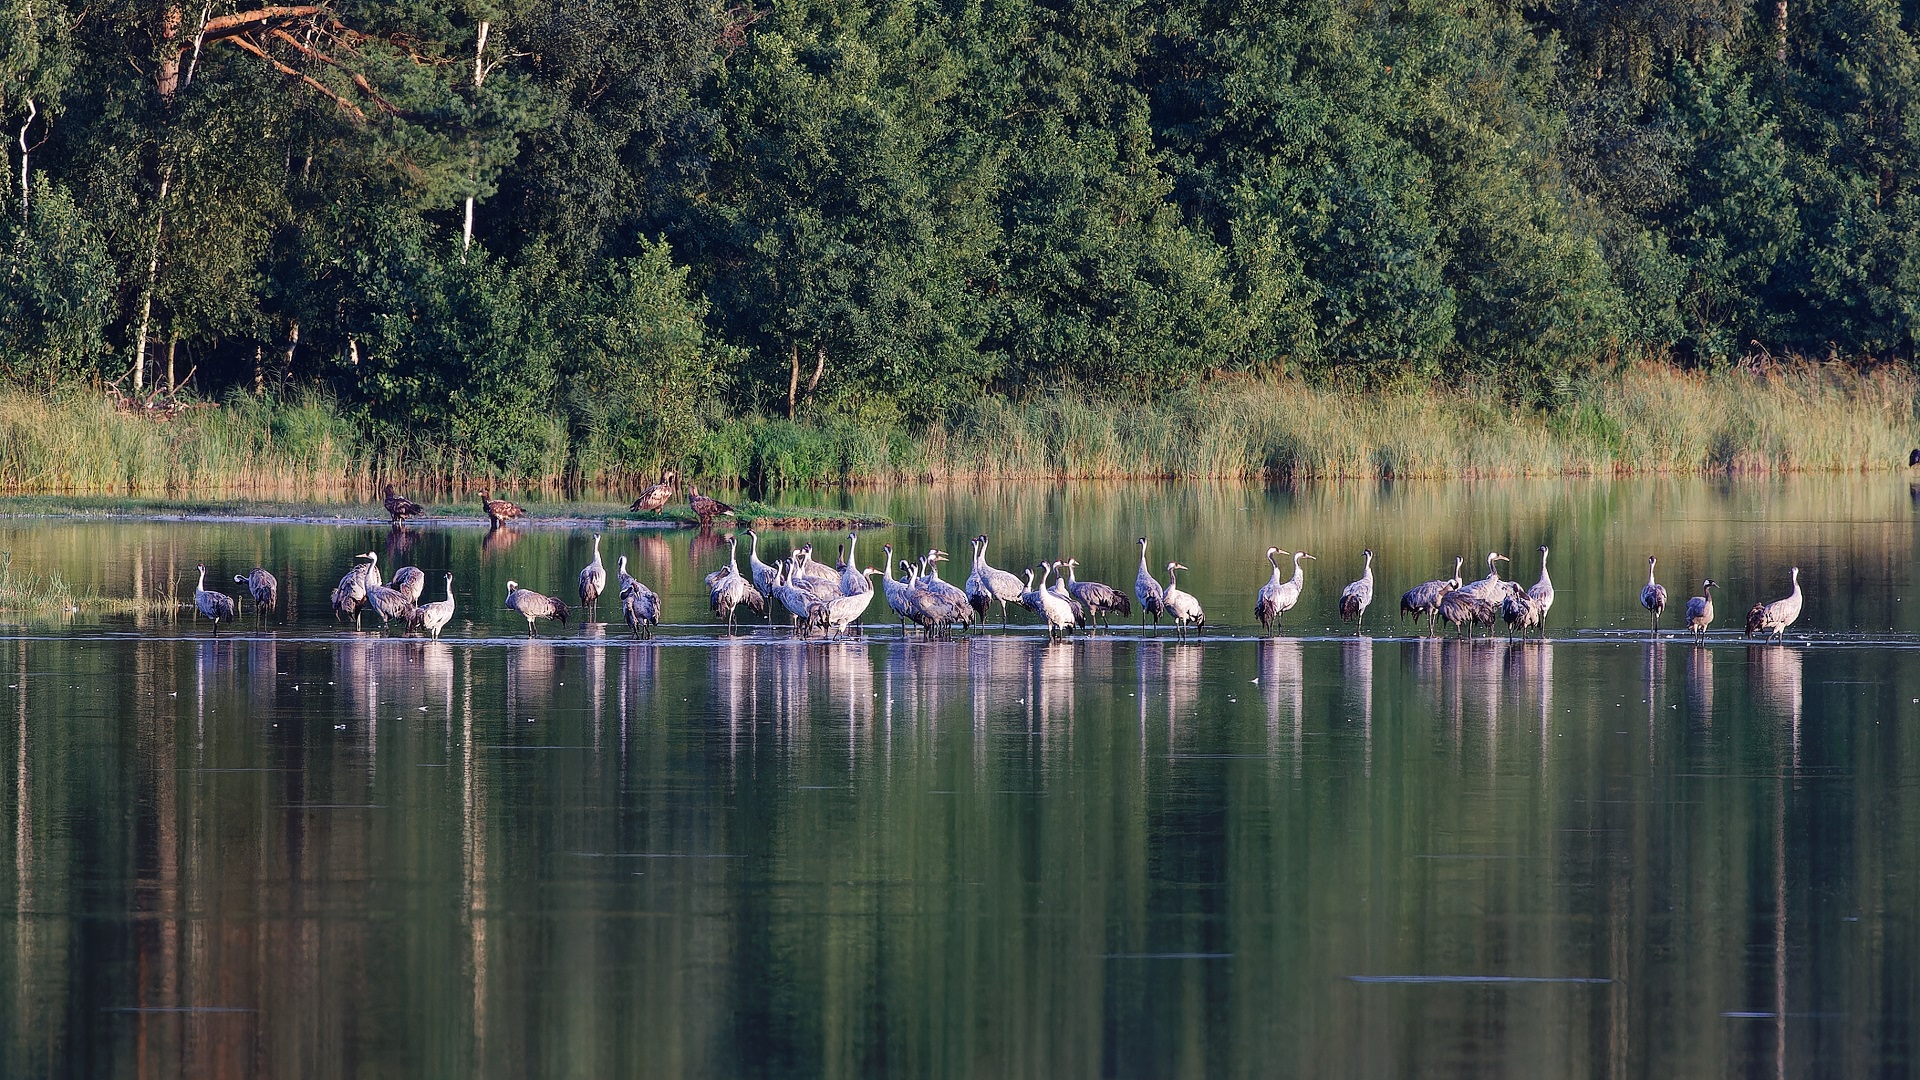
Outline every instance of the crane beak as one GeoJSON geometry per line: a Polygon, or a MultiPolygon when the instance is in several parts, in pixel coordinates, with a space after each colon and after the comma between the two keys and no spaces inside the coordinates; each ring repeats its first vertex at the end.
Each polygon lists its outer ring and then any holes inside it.
{"type": "Polygon", "coordinates": [[[1311,555],[1303,552],[1298,553],[1300,557],[1310,560],[1317,560],[1317,557],[1311,555]]]}

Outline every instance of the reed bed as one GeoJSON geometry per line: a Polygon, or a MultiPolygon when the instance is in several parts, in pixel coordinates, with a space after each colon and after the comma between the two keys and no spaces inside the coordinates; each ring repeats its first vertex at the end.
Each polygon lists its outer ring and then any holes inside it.
{"type": "Polygon", "coordinates": [[[0,614],[41,618],[62,617],[83,612],[109,614],[158,614],[177,610],[183,605],[170,586],[166,593],[142,598],[102,596],[91,592],[79,593],[56,572],[42,576],[15,572],[10,551],[0,551],[0,614]]]}
{"type": "MultiPolygon", "coordinates": [[[[1654,362],[1627,366],[1590,381],[1570,405],[1555,413],[1512,407],[1495,386],[1356,394],[1285,379],[1220,378],[1144,405],[1064,392],[1015,401],[991,396],[957,405],[929,426],[838,417],[797,423],[763,416],[708,419],[679,471],[707,483],[742,482],[757,487],[991,478],[1196,478],[1305,480],[1873,470],[1903,466],[1910,448],[1920,444],[1920,380],[1905,367],[1796,362],[1696,372],[1654,362]]],[[[373,447],[334,402],[315,392],[277,399],[239,396],[222,406],[189,409],[163,423],[79,393],[53,398],[0,390],[0,492],[175,496],[222,492],[303,500],[370,491],[389,476],[431,492],[458,494],[493,479],[455,449],[373,447]]],[[[556,431],[535,476],[509,478],[521,488],[619,486],[656,462],[607,476],[565,476],[564,433],[556,431]]]]}

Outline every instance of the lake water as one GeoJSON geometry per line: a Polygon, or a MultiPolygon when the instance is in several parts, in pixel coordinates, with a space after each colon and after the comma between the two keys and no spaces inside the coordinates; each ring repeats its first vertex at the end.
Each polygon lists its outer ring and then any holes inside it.
{"type": "Polygon", "coordinates": [[[7,1076],[831,1076],[1001,1077],[1910,1075],[1920,1004],[1920,652],[1914,495],[1902,477],[1800,477],[1787,480],[1356,486],[1294,491],[1207,485],[942,488],[829,496],[904,522],[861,541],[958,550],[985,531],[1003,568],[1059,554],[1130,593],[1140,534],[1209,610],[1201,642],[1133,629],[1052,645],[1029,618],[950,642],[919,642],[882,617],[855,640],[798,642],[763,625],[732,638],[713,627],[699,581],[725,550],[693,532],[611,532],[602,546],[665,596],[668,623],[653,642],[631,642],[622,626],[526,625],[499,605],[508,578],[567,597],[592,545],[589,532],[323,526],[0,519],[15,571],[52,572],[103,595],[191,594],[197,561],[227,580],[260,562],[280,574],[287,612],[212,634],[189,617],[112,616],[0,623],[0,1072],[7,1076]],[[1421,640],[1393,618],[1399,591],[1501,549],[1529,583],[1547,543],[1558,594],[1544,642],[1421,640]],[[461,610],[439,644],[335,625],[326,598],[353,552],[373,547],[395,564],[453,571],[461,610]],[[1667,628],[1704,575],[1721,582],[1719,631],[1703,646],[1649,634],[1637,598],[1650,553],[1673,597],[1667,628]],[[1263,640],[1251,612],[1270,543],[1319,555],[1284,637],[1263,640]],[[1783,647],[1738,639],[1746,605],[1782,596],[1799,565],[1807,610],[1783,647]],[[1365,546],[1379,554],[1379,594],[1360,637],[1333,616],[1365,546]]]}

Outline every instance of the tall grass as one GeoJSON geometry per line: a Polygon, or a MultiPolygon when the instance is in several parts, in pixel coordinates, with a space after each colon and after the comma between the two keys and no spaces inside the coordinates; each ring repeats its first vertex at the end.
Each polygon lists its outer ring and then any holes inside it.
{"type": "MultiPolygon", "coordinates": [[[[1900,467],[1920,440],[1920,379],[1905,368],[1801,363],[1700,372],[1654,363],[1630,366],[1593,381],[1571,405],[1555,414],[1512,408],[1493,387],[1356,394],[1280,379],[1216,379],[1147,405],[1062,393],[1018,402],[989,397],[958,405],[928,428],[839,418],[799,423],[759,416],[710,420],[679,471],[707,482],[741,481],[757,486],[983,478],[1282,478],[1475,477],[1664,472],[1851,471],[1900,467]]],[[[313,393],[278,399],[241,397],[159,422],[78,394],[49,400],[19,391],[0,391],[0,491],[142,495],[232,491],[289,496],[339,489],[371,490],[374,477],[400,476],[427,488],[455,488],[490,477],[457,447],[372,447],[329,398],[313,393]]],[[[519,478],[535,485],[560,483],[566,459],[564,432],[556,430],[536,476],[519,478]]],[[[591,485],[623,482],[623,475],[568,478],[591,485]]]]}
{"type": "Polygon", "coordinates": [[[179,609],[181,605],[171,585],[164,594],[144,598],[104,597],[92,592],[79,593],[55,571],[45,576],[19,573],[14,570],[11,551],[0,551],[0,614],[33,617],[60,617],[83,611],[116,614],[155,614],[179,609]]]}

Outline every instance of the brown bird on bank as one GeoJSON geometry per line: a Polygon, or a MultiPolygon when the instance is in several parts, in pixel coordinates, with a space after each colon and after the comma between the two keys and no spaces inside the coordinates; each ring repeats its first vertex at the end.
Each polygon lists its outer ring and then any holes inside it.
{"type": "Polygon", "coordinates": [[[489,490],[484,489],[478,492],[483,508],[490,520],[492,527],[499,528],[504,521],[526,516],[524,509],[507,500],[492,498],[489,490]]]}
{"type": "Polygon", "coordinates": [[[701,495],[696,488],[689,488],[689,504],[703,528],[711,526],[718,516],[736,516],[734,509],[729,505],[707,496],[701,495]]]}
{"type": "Polygon", "coordinates": [[[630,507],[632,512],[656,512],[663,508],[671,499],[675,490],[676,472],[669,470],[664,473],[660,481],[643,491],[630,507]]]}
{"type": "Polygon", "coordinates": [[[384,505],[390,515],[390,523],[397,525],[409,516],[417,516],[424,512],[420,505],[396,493],[393,483],[387,483],[384,487],[384,505]]]}

